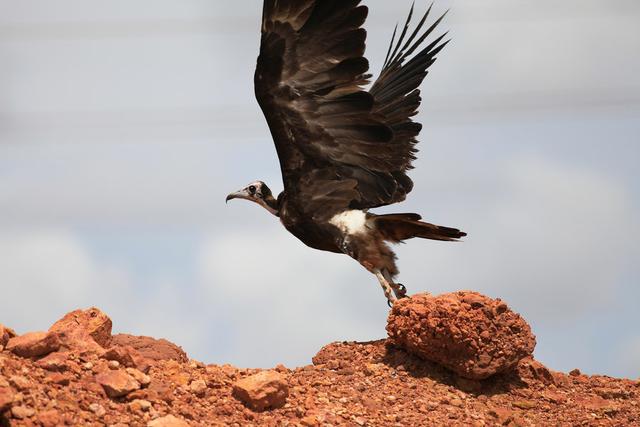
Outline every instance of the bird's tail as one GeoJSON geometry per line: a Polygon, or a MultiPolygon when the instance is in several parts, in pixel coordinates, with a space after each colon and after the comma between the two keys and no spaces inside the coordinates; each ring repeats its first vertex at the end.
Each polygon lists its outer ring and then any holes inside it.
{"type": "Polygon", "coordinates": [[[373,218],[375,226],[382,234],[386,240],[393,242],[398,242],[415,237],[445,241],[456,241],[460,238],[466,236],[466,233],[454,228],[440,226],[420,221],[421,216],[414,213],[404,213],[400,214],[395,214],[377,215],[373,218]]]}

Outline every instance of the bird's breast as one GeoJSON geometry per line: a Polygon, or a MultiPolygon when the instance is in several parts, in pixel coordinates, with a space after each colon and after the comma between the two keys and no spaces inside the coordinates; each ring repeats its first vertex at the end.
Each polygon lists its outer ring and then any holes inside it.
{"type": "Polygon", "coordinates": [[[367,215],[365,211],[355,209],[357,210],[349,210],[341,212],[333,216],[329,221],[329,223],[336,227],[345,235],[350,235],[365,234],[369,229],[367,225],[367,215]]]}

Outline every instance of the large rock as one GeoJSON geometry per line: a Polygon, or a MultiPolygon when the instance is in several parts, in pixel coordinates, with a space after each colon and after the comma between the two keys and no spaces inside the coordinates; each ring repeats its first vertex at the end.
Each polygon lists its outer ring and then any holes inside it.
{"type": "Polygon", "coordinates": [[[262,411],[281,407],[286,403],[286,399],[288,395],[288,387],[284,375],[272,370],[268,371],[263,371],[237,381],[233,386],[233,395],[251,409],[255,411],[262,411]]]}
{"type": "Polygon", "coordinates": [[[494,374],[512,369],[522,358],[532,355],[535,345],[535,338],[528,324],[516,313],[510,310],[506,304],[498,299],[492,299],[475,292],[463,291],[437,296],[419,294],[396,302],[389,315],[387,327],[389,338],[394,344],[419,357],[445,366],[462,377],[475,380],[485,379],[494,374]]]}
{"type": "Polygon", "coordinates": [[[38,332],[31,332],[11,338],[6,345],[6,349],[21,357],[36,357],[45,355],[58,350],[62,344],[59,335],[56,333],[38,332]]]}
{"type": "Polygon", "coordinates": [[[111,338],[112,321],[108,316],[97,308],[93,307],[86,310],[76,310],[69,313],[55,323],[50,327],[49,331],[58,333],[61,337],[64,347],[75,350],[93,352],[101,352],[103,348],[107,346],[111,338]]]}
{"type": "Polygon", "coordinates": [[[125,347],[129,346],[136,350],[141,355],[145,358],[156,361],[165,360],[175,360],[183,363],[188,361],[188,357],[182,348],[164,339],[157,339],[145,336],[135,336],[127,334],[116,334],[111,338],[110,345],[115,346],[125,347]]]}
{"type": "Polygon", "coordinates": [[[133,377],[123,370],[109,370],[96,376],[96,382],[102,386],[108,396],[114,398],[124,396],[131,392],[139,389],[141,385],[133,377]]]}
{"type": "Polygon", "coordinates": [[[135,348],[128,346],[114,346],[109,348],[101,357],[107,360],[114,360],[119,362],[123,366],[137,369],[146,373],[151,368],[151,360],[144,357],[135,348]]]}
{"type": "Polygon", "coordinates": [[[36,366],[46,370],[59,372],[66,371],[69,367],[68,360],[69,362],[69,354],[64,352],[54,352],[41,359],[36,362],[36,366]]]}

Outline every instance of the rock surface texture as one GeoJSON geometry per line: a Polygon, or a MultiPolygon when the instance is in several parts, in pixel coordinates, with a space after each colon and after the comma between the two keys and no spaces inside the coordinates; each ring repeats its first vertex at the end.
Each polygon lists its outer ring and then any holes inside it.
{"type": "Polygon", "coordinates": [[[420,294],[400,300],[395,304],[389,315],[387,329],[390,339],[394,344],[419,357],[439,364],[448,368],[463,378],[474,380],[485,379],[497,373],[505,372],[515,367],[520,360],[532,355],[536,342],[529,326],[518,314],[510,310],[504,302],[498,299],[492,299],[475,292],[462,291],[436,296],[428,294],[420,294]]]}
{"type": "MultiPolygon", "coordinates": [[[[76,331],[66,337],[76,337],[80,343],[65,338],[63,347],[46,355],[23,357],[7,349],[0,350],[0,426],[81,426],[90,425],[167,427],[204,426],[467,426],[537,426],[558,425],[629,426],[640,425],[640,381],[585,375],[576,370],[568,374],[553,371],[529,357],[520,360],[513,369],[481,381],[463,378],[438,364],[424,360],[401,349],[390,340],[361,343],[346,342],[327,345],[313,358],[313,364],[293,369],[278,365],[273,370],[243,369],[228,365],[207,364],[187,359],[180,348],[166,341],[146,339],[144,349],[135,347],[129,339],[122,342],[101,332],[95,340],[90,323],[79,322],[76,331]],[[87,347],[88,337],[102,350],[87,347]],[[138,367],[149,367],[143,372],[138,367]]],[[[95,316],[105,320],[101,313],[95,316]]]]}

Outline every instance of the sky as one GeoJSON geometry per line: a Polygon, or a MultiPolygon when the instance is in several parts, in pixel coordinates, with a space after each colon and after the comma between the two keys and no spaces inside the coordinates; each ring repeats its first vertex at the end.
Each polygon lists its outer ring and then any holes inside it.
{"type": "MultiPolygon", "coordinates": [[[[97,306],[113,318],[114,331],[167,338],[181,345],[191,357],[209,363],[231,363],[243,367],[300,366],[331,341],[383,339],[388,309],[377,280],[349,257],[308,249],[262,209],[245,202],[223,203],[226,195],[259,178],[277,192],[282,190],[277,158],[268,129],[253,96],[252,79],[259,42],[260,1],[150,0],[101,2],[94,0],[0,0],[0,321],[21,333],[45,328],[69,310],[97,306]]],[[[441,26],[452,38],[422,85],[420,153],[411,176],[416,186],[405,202],[378,210],[382,212],[419,212],[428,222],[461,228],[469,234],[461,244],[415,240],[396,247],[402,282],[410,292],[439,293],[470,289],[504,300],[530,323],[537,338],[536,357],[551,368],[634,378],[640,377],[640,287],[636,286],[640,271],[640,73],[640,5],[634,0],[570,0],[564,1],[458,0],[435,2],[434,15],[451,9],[441,26]]],[[[367,53],[374,75],[380,68],[395,23],[404,19],[411,2],[369,0],[367,53]]],[[[428,3],[417,1],[416,9],[424,10],[428,3]]]]}

